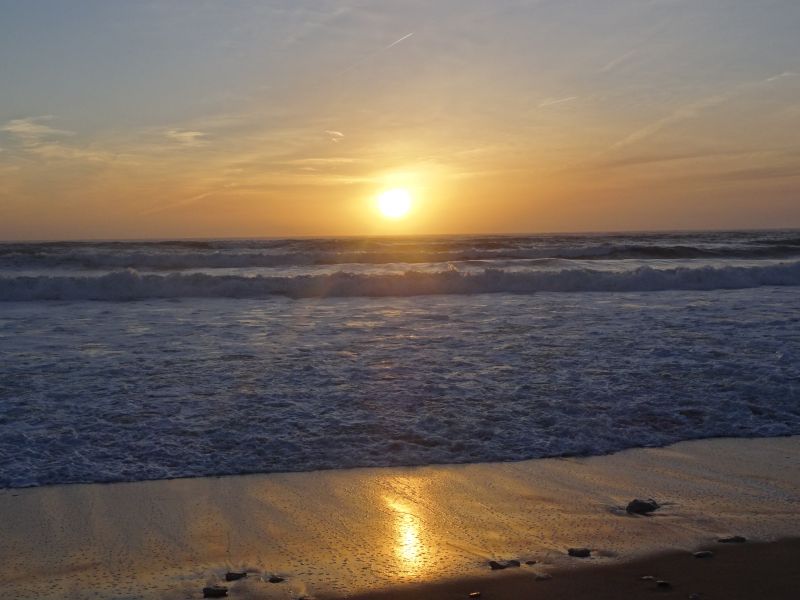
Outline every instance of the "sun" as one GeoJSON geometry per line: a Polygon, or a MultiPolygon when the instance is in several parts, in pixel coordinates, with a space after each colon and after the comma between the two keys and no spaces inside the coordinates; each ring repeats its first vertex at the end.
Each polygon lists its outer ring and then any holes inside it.
{"type": "Polygon", "coordinates": [[[411,195],[407,189],[401,188],[395,188],[384,191],[377,198],[377,206],[380,213],[385,217],[391,219],[400,219],[406,216],[410,212],[412,201],[411,195]]]}

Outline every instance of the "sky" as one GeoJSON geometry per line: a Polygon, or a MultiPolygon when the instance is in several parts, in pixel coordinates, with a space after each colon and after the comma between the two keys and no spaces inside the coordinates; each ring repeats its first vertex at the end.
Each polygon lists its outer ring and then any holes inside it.
{"type": "Polygon", "coordinates": [[[771,228],[800,226],[800,3],[796,0],[176,0],[0,0],[0,239],[104,239],[771,228]],[[409,190],[413,208],[405,219],[384,219],[375,208],[375,196],[393,187],[409,190]]]}

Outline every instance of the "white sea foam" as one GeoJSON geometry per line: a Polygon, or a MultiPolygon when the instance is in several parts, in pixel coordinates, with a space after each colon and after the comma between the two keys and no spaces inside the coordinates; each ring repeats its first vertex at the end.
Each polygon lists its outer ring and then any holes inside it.
{"type": "Polygon", "coordinates": [[[493,237],[0,244],[0,487],[343,467],[507,460],[567,454],[596,454],[699,437],[800,434],[800,316],[800,235],[796,232],[493,237]]]}
{"type": "Polygon", "coordinates": [[[635,446],[664,445],[678,440],[717,436],[768,436],[800,433],[800,405],[796,381],[800,380],[800,287],[773,287],[732,291],[678,291],[587,294],[481,295],[293,300],[204,299],[136,302],[5,303],[0,309],[0,487],[74,482],[134,480],[185,476],[408,464],[492,461],[575,454],[600,454],[635,446]]]}

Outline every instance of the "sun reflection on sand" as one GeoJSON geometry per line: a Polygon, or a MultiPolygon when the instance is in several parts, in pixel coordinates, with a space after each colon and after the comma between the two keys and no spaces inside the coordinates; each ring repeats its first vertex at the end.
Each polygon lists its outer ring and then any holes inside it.
{"type": "Polygon", "coordinates": [[[387,498],[387,504],[394,514],[392,546],[394,555],[398,560],[399,574],[405,577],[417,577],[424,573],[427,567],[425,561],[427,554],[423,539],[422,524],[420,518],[412,512],[412,508],[404,502],[387,498]]]}

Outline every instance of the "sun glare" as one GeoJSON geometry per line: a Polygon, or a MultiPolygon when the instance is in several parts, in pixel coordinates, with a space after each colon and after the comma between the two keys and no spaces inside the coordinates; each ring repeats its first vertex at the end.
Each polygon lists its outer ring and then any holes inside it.
{"type": "Polygon", "coordinates": [[[411,196],[407,189],[400,188],[395,188],[383,192],[378,196],[377,201],[378,209],[384,217],[392,219],[399,219],[405,217],[411,209],[411,196]]]}

